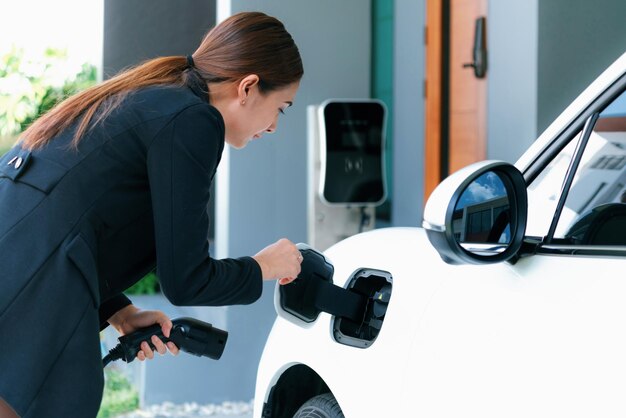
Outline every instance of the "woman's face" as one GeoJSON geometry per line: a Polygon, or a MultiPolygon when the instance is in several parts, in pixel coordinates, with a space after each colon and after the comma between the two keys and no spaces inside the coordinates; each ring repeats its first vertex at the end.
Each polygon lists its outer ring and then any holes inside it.
{"type": "Polygon", "coordinates": [[[249,141],[260,138],[265,133],[271,133],[276,130],[279,116],[292,104],[300,82],[295,82],[283,88],[266,93],[261,93],[258,86],[259,77],[255,75],[249,75],[236,85],[237,89],[236,95],[231,95],[224,109],[218,108],[224,117],[226,142],[235,148],[244,148],[249,141]]]}

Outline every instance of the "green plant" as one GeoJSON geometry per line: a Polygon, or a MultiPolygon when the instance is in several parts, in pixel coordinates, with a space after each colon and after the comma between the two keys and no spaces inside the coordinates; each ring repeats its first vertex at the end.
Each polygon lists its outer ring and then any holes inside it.
{"type": "Polygon", "coordinates": [[[98,413],[97,418],[111,418],[123,413],[132,411],[139,408],[139,396],[137,391],[120,370],[106,368],[104,372],[105,374],[105,383],[101,405],[98,413]]]}
{"type": "Polygon", "coordinates": [[[68,69],[68,58],[65,51],[49,48],[37,59],[26,59],[23,50],[13,48],[10,52],[0,57],[0,137],[14,137],[25,129],[36,119],[66,97],[83,90],[95,84],[97,79],[96,67],[90,64],[83,64],[79,71],[68,69]]]}
{"type": "Polygon", "coordinates": [[[143,278],[125,291],[125,293],[129,295],[150,294],[155,294],[160,292],[160,288],[157,276],[153,272],[148,274],[143,278]]]}
{"type": "Polygon", "coordinates": [[[11,137],[0,137],[0,157],[6,153],[12,146],[14,142],[15,138],[11,137]]]}

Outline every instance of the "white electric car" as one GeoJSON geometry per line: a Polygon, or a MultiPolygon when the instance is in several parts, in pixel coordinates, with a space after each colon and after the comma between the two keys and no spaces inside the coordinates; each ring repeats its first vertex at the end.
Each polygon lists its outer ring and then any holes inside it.
{"type": "Polygon", "coordinates": [[[257,371],[254,418],[482,417],[626,417],[626,202],[626,58],[626,52],[575,100],[514,164],[490,160],[471,165],[446,178],[428,198],[422,228],[387,228],[359,234],[339,242],[322,254],[302,245],[304,258],[302,275],[292,284],[276,288],[275,303],[278,314],[257,371]]]}

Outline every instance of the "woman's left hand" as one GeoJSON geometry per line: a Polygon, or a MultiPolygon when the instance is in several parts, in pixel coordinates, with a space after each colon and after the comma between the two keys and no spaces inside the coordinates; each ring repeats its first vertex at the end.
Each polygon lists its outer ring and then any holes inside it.
{"type": "MultiPolygon", "coordinates": [[[[133,305],[128,305],[117,312],[107,321],[122,335],[128,334],[138,329],[150,326],[156,324],[160,325],[164,336],[169,338],[171,329],[173,325],[170,319],[161,311],[142,311],[133,305]]],[[[173,355],[177,355],[179,351],[178,347],[172,342],[164,343],[156,336],[152,336],[150,341],[160,355],[164,355],[169,350],[173,355]]],[[[154,358],[154,353],[147,341],[143,341],[140,346],[141,348],[137,355],[138,360],[143,361],[147,358],[150,359],[154,358]]]]}

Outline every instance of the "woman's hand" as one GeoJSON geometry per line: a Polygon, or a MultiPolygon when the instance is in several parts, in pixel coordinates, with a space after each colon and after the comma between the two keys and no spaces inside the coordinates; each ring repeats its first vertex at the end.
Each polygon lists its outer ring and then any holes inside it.
{"type": "Polygon", "coordinates": [[[253,257],[261,267],[263,278],[265,280],[279,279],[279,284],[284,285],[290,283],[297,277],[301,270],[302,256],[294,243],[284,238],[268,246],[259,252],[253,257]]]}
{"type": "MultiPolygon", "coordinates": [[[[108,322],[122,335],[128,334],[138,329],[156,324],[160,325],[164,336],[169,338],[171,329],[173,325],[170,319],[161,311],[142,311],[133,305],[128,305],[117,312],[109,318],[108,322]]],[[[152,336],[150,341],[153,345],[159,354],[163,355],[169,350],[173,355],[177,355],[179,351],[178,347],[172,342],[164,343],[156,336],[152,336]]],[[[141,361],[154,358],[154,353],[147,341],[143,341],[140,346],[141,348],[137,355],[137,359],[141,361]]]]}

